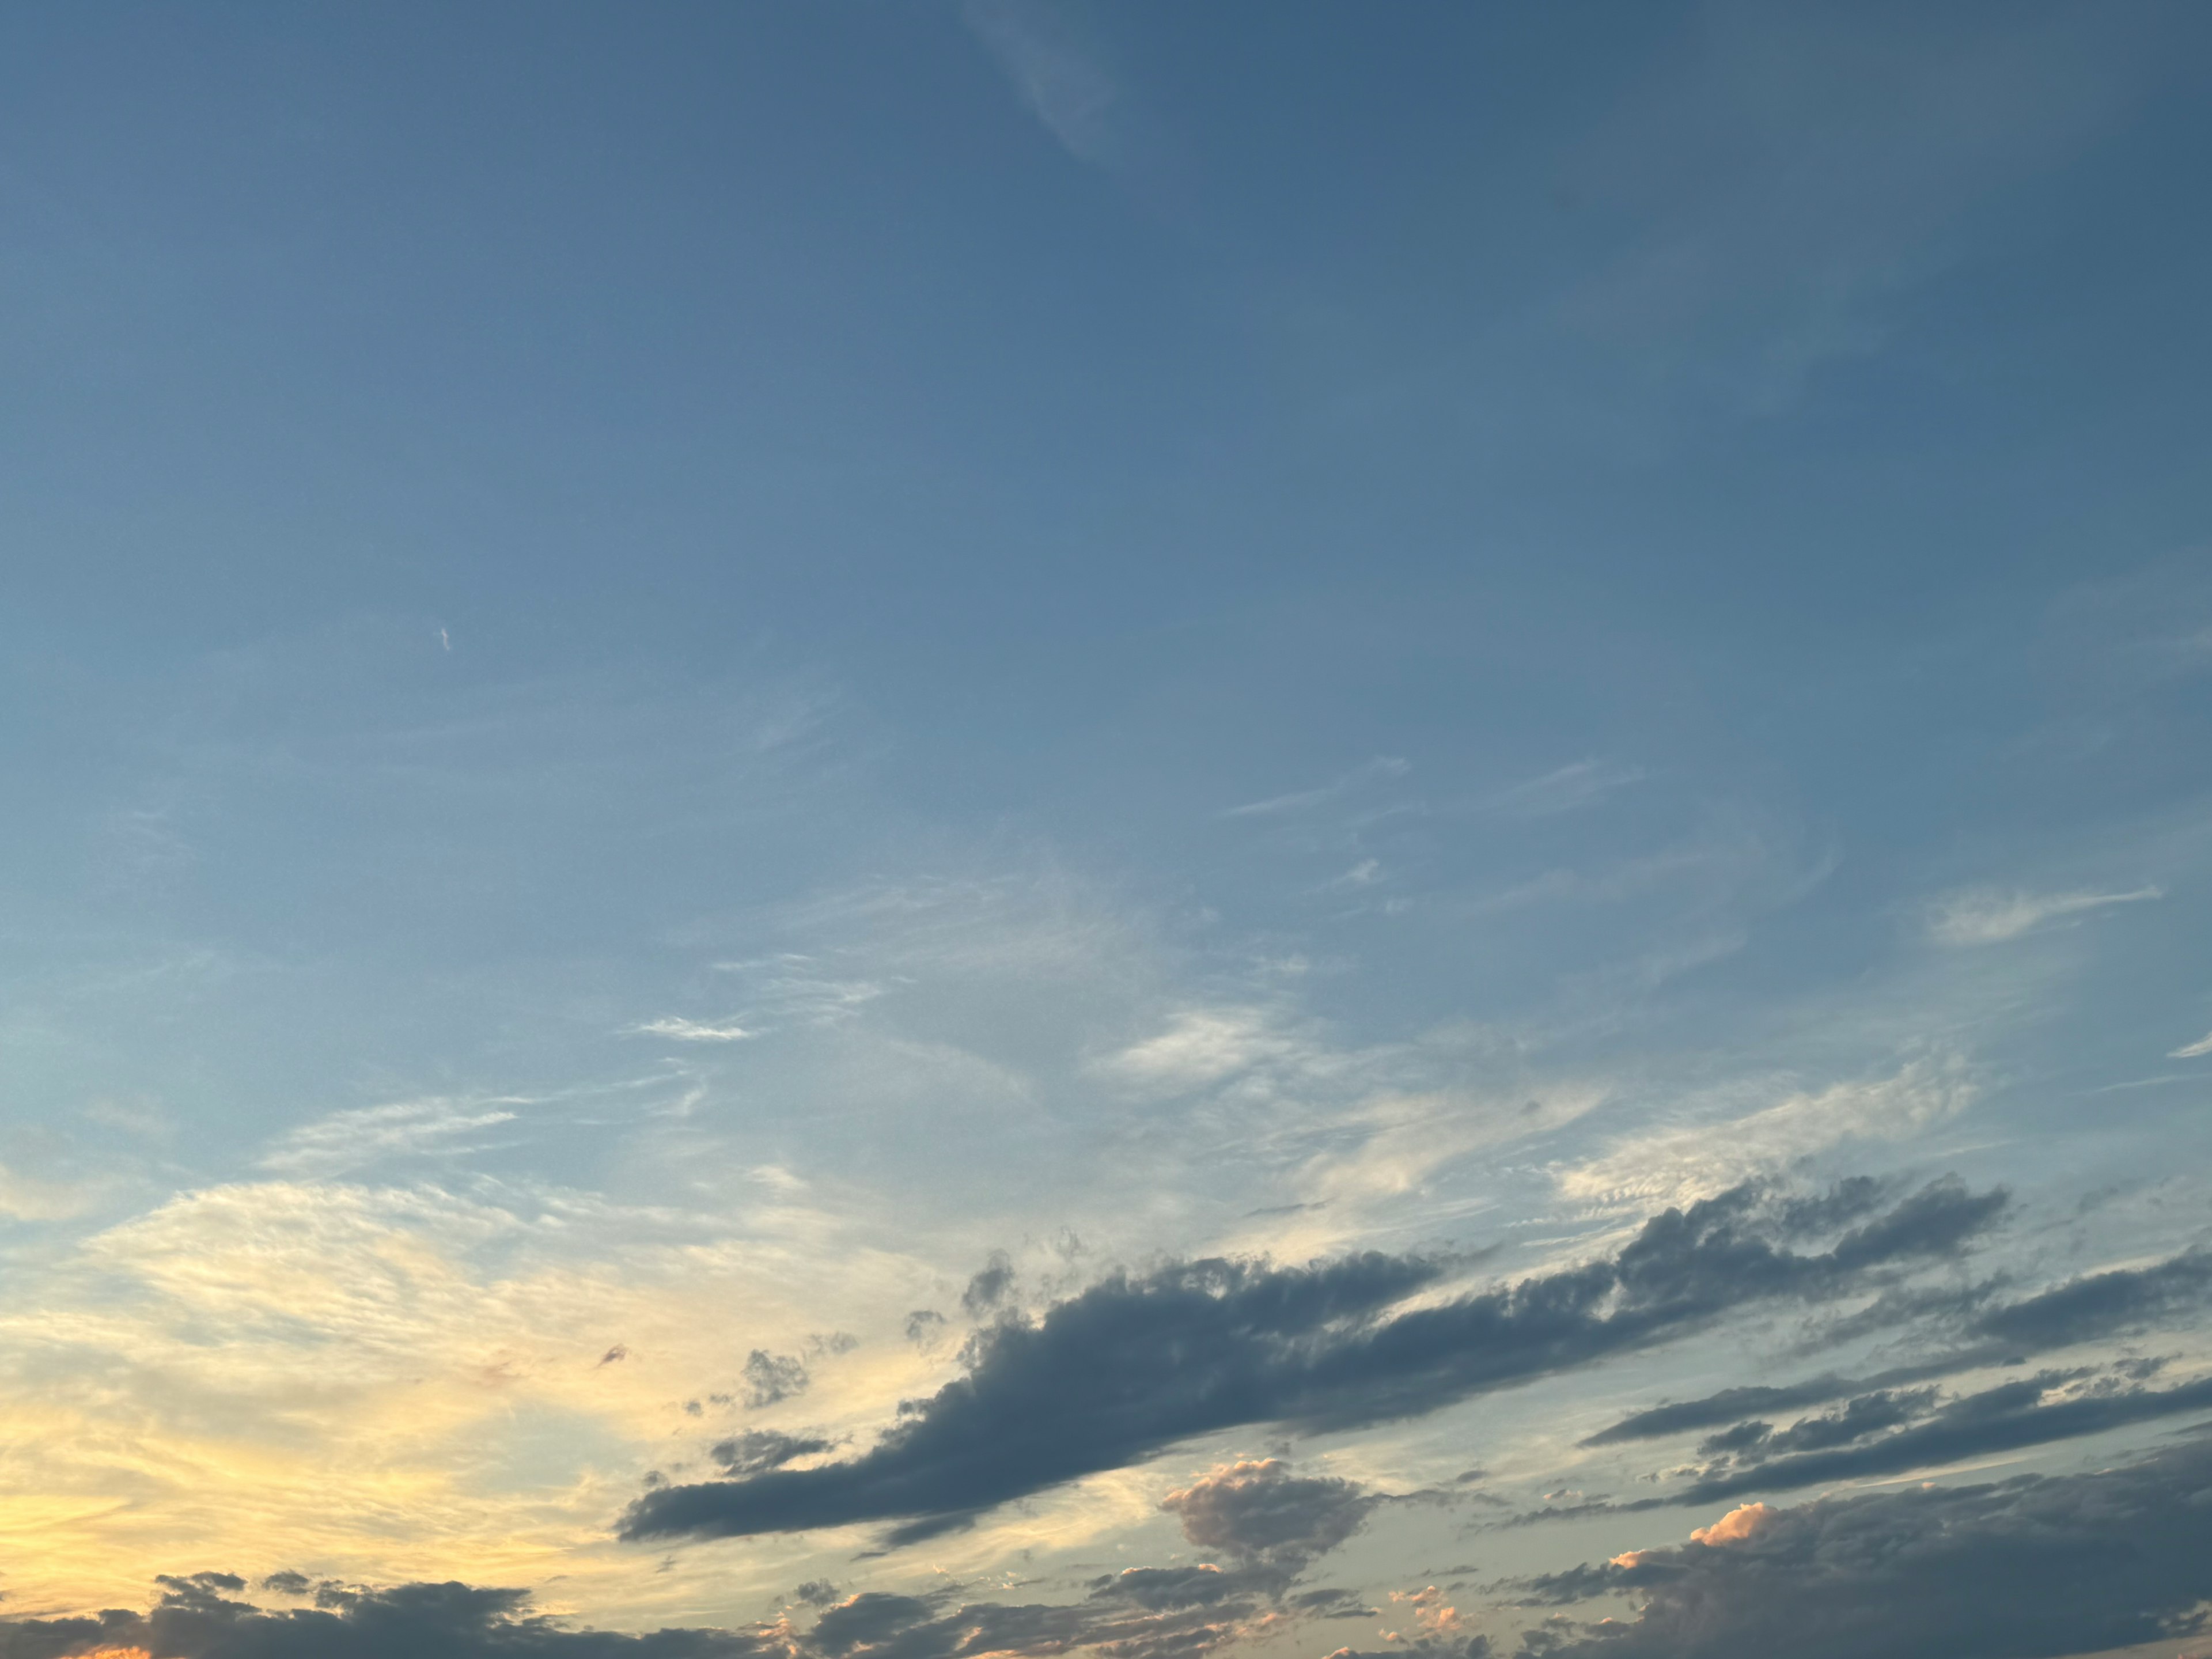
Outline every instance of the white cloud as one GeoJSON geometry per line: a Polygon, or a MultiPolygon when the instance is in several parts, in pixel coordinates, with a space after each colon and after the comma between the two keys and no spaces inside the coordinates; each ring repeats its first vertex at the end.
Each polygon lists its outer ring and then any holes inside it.
{"type": "Polygon", "coordinates": [[[1989,888],[1968,889],[1945,897],[1932,907],[1928,923],[1929,935],[1941,945],[1970,946],[2001,942],[2016,938],[2053,919],[2112,906],[2156,900],[2163,896],[2162,890],[2154,885],[2127,891],[2104,893],[2085,891],[2040,894],[1989,888]]]}
{"type": "Polygon", "coordinates": [[[1756,1111],[1697,1122],[1662,1125],[1615,1142],[1597,1157],[1555,1172],[1562,1195],[1583,1203],[1644,1206],[1690,1202],[1755,1175],[1781,1170],[1796,1159],[1850,1142],[1907,1140],[1954,1116],[1974,1099],[1978,1089],[1961,1062],[1946,1056],[1911,1060],[1884,1079],[1836,1084],[1816,1091],[1796,1091],[1756,1111]]]}
{"type": "Polygon", "coordinates": [[[99,1193],[91,1184],[45,1181],[30,1177],[0,1164],[0,1216],[16,1220],[58,1220],[78,1215],[92,1206],[99,1193]]]}
{"type": "Polygon", "coordinates": [[[633,1034],[656,1036],[683,1042],[726,1042],[746,1041],[757,1035],[754,1030],[732,1021],[720,1023],[700,1022],[673,1016],[657,1018],[630,1028],[633,1034]]]}
{"type": "Polygon", "coordinates": [[[288,1133],[259,1160],[260,1167],[275,1173],[291,1175],[335,1174],[387,1158],[461,1152],[466,1136],[514,1121],[517,1115],[509,1107],[532,1103],[520,1097],[465,1101],[435,1097],[336,1113],[288,1133]]]}
{"type": "Polygon", "coordinates": [[[1644,780],[1648,774],[1641,768],[1595,760],[1577,762],[1500,791],[1486,803],[1491,810],[1516,816],[1531,817],[1551,816],[1591,805],[1616,790],[1644,780]]]}
{"type": "Polygon", "coordinates": [[[1224,817],[1273,816],[1292,814],[1322,805],[1366,782],[1402,776],[1411,770],[1411,763],[1401,757],[1381,756],[1318,787],[1281,794],[1229,808],[1219,815],[1224,817]]]}
{"type": "Polygon", "coordinates": [[[1779,1517],[1780,1511],[1763,1503],[1755,1503],[1733,1510],[1711,1526],[1692,1530],[1692,1541],[1712,1547],[1721,1547],[1746,1541],[1779,1517]]]}
{"type": "Polygon", "coordinates": [[[2212,1033],[2209,1033],[2203,1038],[2169,1052],[2167,1058],[2175,1059],[2193,1059],[2212,1054],[2212,1033]]]}
{"type": "Polygon", "coordinates": [[[1249,1008],[1201,1009],[1185,1010],[1176,1016],[1164,1032],[1121,1050],[1102,1061],[1102,1068],[1146,1087],[1173,1091],[1198,1088],[1225,1079],[1267,1060],[1289,1058],[1297,1045],[1273,1026],[1264,1012],[1249,1008]]]}

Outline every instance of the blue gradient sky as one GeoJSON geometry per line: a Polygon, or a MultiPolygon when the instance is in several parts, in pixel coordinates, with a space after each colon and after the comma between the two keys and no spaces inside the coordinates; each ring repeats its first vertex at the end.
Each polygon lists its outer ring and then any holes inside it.
{"type": "MultiPolygon", "coordinates": [[[[13,1613],[140,1605],[164,1571],[514,1584],[597,1626],[732,1626],[782,1614],[802,1581],[890,1593],[1197,1558],[1162,1495],[1267,1455],[1401,1496],[1484,1466],[1499,1512],[1639,1478],[1575,1443],[1626,1410],[1832,1366],[1781,1316],[1358,1434],[1237,1430],[1065,1486],[931,1545],[870,1556],[865,1528],[645,1547],[614,1536],[641,1480],[750,1425],[858,1446],[959,1370],[963,1286],[1004,1251],[1027,1313],[1176,1258],[1468,1251],[1511,1277],[1611,1251],[1650,1214],[1746,1181],[2005,1183],[2014,1218],[1948,1272],[2032,1287],[2187,1249],[2204,1229],[2212,977],[2212,559],[2206,555],[2210,15],[2197,8],[975,4],[19,7],[0,21],[0,1406],[13,1613]],[[735,1390],[752,1350],[803,1364],[806,1391],[748,1408],[735,1390]]],[[[1443,1502],[1374,1511],[1331,1571],[1376,1604],[1447,1558],[1492,1583],[1686,1537],[1690,1519],[1609,1514],[1499,1532],[1443,1502]]],[[[2203,1310],[2081,1361],[2212,1364],[2203,1310]]],[[[2008,1473],[2100,1468],[2171,1429],[2012,1453],[2008,1473]]],[[[1289,1621],[1235,1639],[1319,1655],[1376,1631],[1289,1621]]],[[[1512,1593],[1463,1591],[1460,1612],[1509,1650],[1512,1593]]]]}

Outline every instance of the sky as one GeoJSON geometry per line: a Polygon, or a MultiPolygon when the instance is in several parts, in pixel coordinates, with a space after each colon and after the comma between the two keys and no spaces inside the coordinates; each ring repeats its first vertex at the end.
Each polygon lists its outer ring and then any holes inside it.
{"type": "Polygon", "coordinates": [[[2211,16],[2201,5],[1212,3],[76,4],[0,15],[0,1649],[113,1659],[1680,1659],[1742,1651],[1953,1659],[2212,1654],[2212,340],[2211,16]]]}

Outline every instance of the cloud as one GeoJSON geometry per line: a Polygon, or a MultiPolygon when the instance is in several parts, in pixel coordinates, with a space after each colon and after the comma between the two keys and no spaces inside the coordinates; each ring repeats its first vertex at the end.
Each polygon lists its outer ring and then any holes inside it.
{"type": "Polygon", "coordinates": [[[1305,1045],[1276,1028],[1264,1012],[1253,1009],[1188,1009],[1177,1014],[1166,1031],[1115,1053],[1102,1062],[1103,1069],[1144,1087],[1165,1091],[1194,1089],[1218,1082],[1266,1061],[1301,1059],[1305,1045]]]}
{"type": "MultiPolygon", "coordinates": [[[[1705,1504],[1744,1492],[1780,1491],[1899,1474],[2089,1435],[2159,1418],[2212,1410],[2212,1376],[2166,1389],[2108,1386],[2069,1395],[2053,1392],[2075,1377],[2069,1373],[2046,1373],[1955,1399],[1928,1419],[1859,1443],[1804,1450],[1699,1480],[1668,1502],[1705,1504]]],[[[1910,1414],[1915,1401],[1875,1395],[1855,1419],[1850,1408],[1836,1417],[1805,1419],[1774,1438],[1781,1445],[1808,1446],[1852,1439],[1910,1414]]]]}
{"type": "Polygon", "coordinates": [[[1297,1476],[1279,1459],[1219,1465],[1189,1487],[1170,1492],[1161,1507],[1180,1516],[1186,1540],[1200,1549],[1225,1554],[1244,1566],[1295,1577],[1310,1561],[1336,1547],[1357,1531],[1376,1501],[1353,1482],[1338,1478],[1297,1476]]]}
{"type": "Polygon", "coordinates": [[[732,1476],[750,1476],[782,1467],[799,1458],[830,1450],[833,1443],[822,1437],[794,1436],[774,1431],[750,1430],[714,1445],[709,1455],[732,1476]]]}
{"type": "Polygon", "coordinates": [[[781,1620],[732,1628],[668,1628],[638,1635],[571,1627],[532,1610],[528,1592],[452,1582],[365,1589],[289,1571],[270,1575],[263,1587],[283,1596],[314,1598],[312,1607],[267,1608],[239,1598],[246,1581],[223,1571],[163,1577],[158,1603],[144,1613],[116,1609],[88,1618],[0,1620],[0,1650],[28,1659],[58,1659],[64,1655],[143,1655],[148,1659],[979,1659],[984,1655],[1054,1656],[1087,1646],[1127,1659],[1188,1659],[1310,1611],[1296,1603],[1278,1611],[1264,1601],[1264,1587],[1249,1576],[1204,1567],[1134,1569],[1091,1581],[1083,1599],[1066,1605],[960,1601],[948,1590],[917,1596],[866,1592],[841,1600],[826,1582],[801,1585],[798,1599],[820,1611],[811,1631],[781,1620]]]}
{"type": "Polygon", "coordinates": [[[2169,1052],[2166,1057],[2170,1059],[2193,1059],[2212,1054],[2212,1034],[2209,1034],[2203,1038],[2169,1052]]]}
{"type": "Polygon", "coordinates": [[[1720,1547],[1747,1541],[1778,1517],[1779,1511],[1762,1503],[1757,1503],[1735,1509],[1707,1528],[1692,1529],[1692,1541],[1711,1547],[1720,1547]]]}
{"type": "Polygon", "coordinates": [[[1985,888],[1969,890],[1947,896],[1932,908],[1928,921],[1929,933],[1938,943],[1953,946],[1972,946],[2007,941],[2026,933],[2049,921],[2107,907],[2158,900],[2164,896],[2160,888],[2148,886],[2128,891],[2101,893],[2090,891],[2040,894],[1985,888]]]}
{"type": "Polygon", "coordinates": [[[1629,1415],[1580,1443],[1592,1447],[1675,1435],[1872,1392],[1913,1385],[1946,1375],[2074,1346],[2193,1316],[2212,1299],[2212,1251],[2192,1249],[2149,1266],[2087,1274],[2014,1301],[1988,1308],[1989,1285],[1938,1291],[1930,1297],[1886,1298],[1845,1324],[1854,1328],[1875,1323],[1867,1316],[1894,1301],[1902,1314],[1930,1313],[1950,1321],[1959,1346],[1932,1360],[1859,1379],[1831,1373],[1784,1386],[1736,1386],[1705,1397],[1650,1407],[1629,1415]]]}
{"type": "MultiPolygon", "coordinates": [[[[526,1591],[423,1582],[372,1590],[323,1583],[313,1607],[271,1610],[232,1597],[245,1583],[234,1574],[203,1572],[186,1578],[162,1577],[165,1592],[146,1613],[112,1610],[88,1618],[0,1621],[0,1649],[22,1656],[142,1655],[153,1659],[793,1659],[793,1644],[778,1626],[747,1630],[672,1629],[643,1635],[571,1630],[531,1611],[526,1591]]],[[[307,1585],[303,1575],[273,1574],[270,1587],[287,1594],[307,1585]]]]}
{"type": "Polygon", "coordinates": [[[1771,1106],[1718,1121],[1658,1127],[1615,1142],[1597,1157],[1560,1169],[1557,1178],[1563,1197],[1584,1203],[1681,1201],[1742,1182],[1755,1174],[1777,1171],[1812,1153],[1845,1143],[1905,1140],[1964,1110],[1977,1095],[1976,1084],[1961,1065],[1946,1056],[1911,1060],[1889,1076],[1790,1093],[1771,1106]]]}
{"type": "Polygon", "coordinates": [[[467,1101],[430,1097],[332,1114],[285,1134],[258,1162],[263,1169],[287,1176],[325,1176],[340,1173],[385,1158],[469,1151],[465,1138],[515,1120],[517,1114],[507,1108],[531,1103],[519,1097],[467,1101]]]}
{"type": "Polygon", "coordinates": [[[2086,1275],[1982,1315],[1970,1328],[1970,1334],[2028,1352],[2081,1343],[2151,1323],[2173,1314],[2201,1309],[2212,1296],[2212,1250],[2193,1249],[2147,1267],[2114,1270],[2086,1275]]]}
{"type": "Polygon", "coordinates": [[[757,1348],[751,1350],[741,1371],[746,1389],[746,1405],[757,1410],[805,1393],[811,1382],[810,1372],[803,1361],[794,1356],[779,1356],[757,1348]]]}
{"type": "Polygon", "coordinates": [[[681,1042],[723,1043],[750,1040],[758,1033],[732,1020],[719,1024],[696,1021],[678,1017],[662,1017],[630,1028],[632,1034],[658,1036],[681,1042]]]}
{"type": "Polygon", "coordinates": [[[1325,803],[1370,782],[1403,776],[1412,769],[1410,763],[1400,757],[1379,757],[1319,787],[1258,799],[1224,810],[1219,816],[1225,817],[1268,817],[1294,815],[1325,803]]]}
{"type": "Polygon", "coordinates": [[[1554,1659],[1700,1659],[1711,1654],[1787,1652],[1801,1659],[1996,1659],[2101,1652],[2200,1631],[2212,1590],[2212,1448],[2201,1441],[2171,1449],[2130,1467],[2071,1477],[2026,1477],[1996,1485],[1917,1488],[1773,1510],[1723,1548],[1709,1541],[1631,1552],[1613,1562],[1522,1581],[1519,1590],[1536,1603],[1566,1607],[1599,1595],[1640,1598],[1635,1617],[1543,1633],[1523,1650],[1554,1659]]]}
{"type": "Polygon", "coordinates": [[[1410,1310],[1399,1304],[1447,1279],[1449,1262],[1370,1252],[1297,1269],[1218,1259],[1170,1264],[1139,1278],[1120,1272],[1030,1320],[1006,1320],[980,1331],[964,1353],[968,1373],[902,1413],[871,1451],[845,1462],[652,1491],[633,1504],[620,1528],[628,1540],[678,1535],[746,1535],[884,1521],[902,1522],[888,1541],[907,1542],[959,1524],[988,1508],[1080,1477],[1136,1462],[1182,1439],[1255,1422],[1332,1430],[1413,1416],[1490,1389],[1559,1371],[1690,1332],[1729,1310],[1768,1298],[1832,1297],[1877,1270],[1946,1255],[1993,1222],[2007,1201],[2002,1191],[1976,1195],[1947,1179],[1845,1233],[1824,1254],[1801,1254],[1776,1243],[1787,1214],[1764,1190],[1746,1188],[1655,1217],[1613,1257],[1410,1310]]]}
{"type": "Polygon", "coordinates": [[[972,1276],[961,1297],[962,1309],[971,1317],[981,1318],[1005,1302],[1012,1295],[1017,1275],[1009,1258],[1002,1252],[994,1252],[986,1267],[972,1276]]]}
{"type": "Polygon", "coordinates": [[[1127,160],[1130,136],[1122,88],[1110,70],[1085,15],[1072,5],[1045,0],[968,0],[961,15],[1011,81],[1026,107],[1070,153],[1085,162],[1110,168],[1127,160]]]}
{"type": "Polygon", "coordinates": [[[1565,766],[1500,791],[1486,803],[1491,810],[1510,816],[1534,817],[1553,816],[1592,805],[1620,788],[1644,781],[1648,775],[1642,768],[1587,759],[1565,766]]]}

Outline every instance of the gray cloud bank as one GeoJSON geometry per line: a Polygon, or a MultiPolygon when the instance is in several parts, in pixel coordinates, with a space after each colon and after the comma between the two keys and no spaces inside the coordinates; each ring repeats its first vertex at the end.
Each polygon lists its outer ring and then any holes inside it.
{"type": "Polygon", "coordinates": [[[2124,1468],[2069,1477],[2025,1477],[1991,1486],[1923,1487],[1743,1514],[1725,1540],[1635,1553],[1607,1564],[1525,1581],[1519,1589],[1535,1601],[1565,1607],[1605,1595],[1638,1597],[1640,1613],[1607,1624],[1553,1625],[1531,1632],[1522,1651],[1532,1659],[1685,1659],[1723,1653],[1787,1653],[1800,1659],[2043,1659],[2099,1652],[2203,1631],[2212,1592],[2212,1447],[2198,1439],[2124,1468]]]}
{"type": "Polygon", "coordinates": [[[1929,1304],[1949,1351],[1932,1361],[1858,1380],[1830,1372],[1792,1385],[1731,1388],[1702,1398],[1652,1407],[1622,1419],[1583,1443],[1599,1446],[1717,1428],[1697,1449],[1713,1462],[1674,1495],[1619,1507],[1644,1509],[1894,1474],[2089,1435],[2169,1416],[2212,1410],[2212,1377],[2150,1388],[2154,1361],[2044,1372],[1946,1399],[1936,1387],[1911,1387],[1948,1374],[1999,1364],[2022,1364],[2031,1356],[2193,1317],[2212,1297],[2212,1253],[2196,1249],[2147,1267],[2084,1275],[2016,1301],[1990,1307],[1988,1285],[1935,1297],[1929,1304]],[[1779,1413],[1839,1401],[1838,1408],[1777,1428],[1779,1413]]]}
{"type": "Polygon", "coordinates": [[[1787,1200],[1751,1185],[1652,1218],[1617,1255],[1430,1305],[1404,1305],[1447,1279],[1449,1262],[1370,1253],[1298,1268],[1221,1259],[1176,1263],[1139,1277],[1120,1273],[1029,1320],[1010,1316],[975,1334],[966,1354],[967,1374],[902,1411],[871,1450],[846,1461],[649,1491],[624,1516],[622,1536],[745,1535],[890,1520],[894,1545],[959,1525],[988,1508],[1092,1473],[1135,1463],[1183,1439],[1261,1422],[1307,1430],[1348,1428],[1420,1414],[1486,1390],[1550,1374],[1684,1334],[1735,1309],[1772,1298],[1826,1299],[1956,1249],[1995,1220],[2007,1201],[2002,1191],[1976,1194],[1948,1178],[1883,1209],[1873,1182],[1846,1182],[1820,1200],[1787,1200]],[[1825,1250],[1795,1248],[1823,1235],[1833,1238],[1825,1250]]]}

